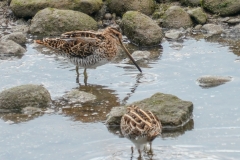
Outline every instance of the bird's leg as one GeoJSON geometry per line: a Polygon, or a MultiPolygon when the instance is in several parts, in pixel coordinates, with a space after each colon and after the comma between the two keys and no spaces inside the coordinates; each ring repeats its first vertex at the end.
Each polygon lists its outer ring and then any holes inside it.
{"type": "Polygon", "coordinates": [[[76,83],[80,84],[79,83],[79,74],[80,76],[79,72],[79,68],[76,64],[76,74],[77,72],[76,83]]]}
{"type": "Polygon", "coordinates": [[[131,149],[131,160],[132,160],[133,156],[133,155],[134,150],[132,146],[131,149]]]}
{"type": "Polygon", "coordinates": [[[84,83],[86,87],[87,85],[87,80],[88,76],[86,71],[86,67],[84,70],[84,83]]]}
{"type": "Polygon", "coordinates": [[[152,146],[152,142],[149,142],[150,146],[149,154],[150,153],[152,155],[153,155],[152,146]]]}
{"type": "Polygon", "coordinates": [[[140,148],[139,150],[138,148],[139,156],[140,157],[142,157],[141,152],[140,148]]]}

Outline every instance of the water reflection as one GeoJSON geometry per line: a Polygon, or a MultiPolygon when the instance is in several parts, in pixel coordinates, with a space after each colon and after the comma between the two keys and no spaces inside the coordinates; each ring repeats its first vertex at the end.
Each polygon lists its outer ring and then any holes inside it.
{"type": "MultiPolygon", "coordinates": [[[[192,119],[190,119],[187,123],[180,127],[174,128],[169,128],[165,126],[163,126],[163,130],[161,136],[163,138],[175,138],[184,134],[185,134],[186,131],[190,131],[194,129],[194,120],[192,119]]],[[[116,126],[112,126],[108,125],[106,126],[109,132],[119,137],[124,137],[121,131],[120,126],[114,125],[116,126]]]]}
{"type": "Polygon", "coordinates": [[[82,103],[72,103],[68,104],[64,99],[60,99],[54,100],[53,99],[54,109],[49,108],[45,110],[38,110],[31,113],[27,112],[21,113],[0,113],[0,118],[4,120],[6,122],[11,124],[12,123],[17,123],[26,122],[34,119],[38,117],[43,115],[44,113],[48,113],[49,110],[52,110],[51,113],[59,113],[70,117],[74,121],[81,121],[86,123],[104,121],[106,118],[106,116],[111,109],[112,107],[119,106],[120,104],[119,100],[114,90],[108,89],[107,87],[99,85],[92,85],[90,84],[86,86],[81,86],[77,88],[76,89],[80,91],[84,91],[85,92],[90,93],[96,96],[96,99],[93,101],[82,103]]]}
{"type": "Polygon", "coordinates": [[[16,123],[20,123],[29,121],[39,117],[43,115],[45,113],[41,112],[37,112],[37,113],[30,114],[18,113],[0,113],[0,119],[4,120],[7,123],[11,124],[16,123]]]}
{"type": "Polygon", "coordinates": [[[64,103],[60,100],[57,100],[54,102],[55,106],[61,109],[63,115],[69,116],[74,121],[91,122],[95,122],[104,121],[106,118],[106,116],[111,109],[111,108],[115,106],[119,106],[120,104],[119,100],[114,90],[108,89],[107,87],[99,85],[93,85],[89,84],[85,86],[81,86],[77,88],[79,91],[83,91],[89,93],[90,93],[96,96],[96,99],[93,101],[87,102],[80,104],[68,104],[64,103]]]}
{"type": "MultiPolygon", "coordinates": [[[[153,143],[153,149],[154,155],[152,159],[172,159],[176,160],[197,159],[238,159],[239,157],[239,98],[239,86],[238,75],[239,65],[235,63],[229,63],[233,58],[237,58],[227,47],[223,47],[216,43],[208,43],[204,40],[197,41],[192,39],[184,41],[184,46],[178,53],[191,53],[190,56],[181,59],[181,61],[174,61],[170,53],[176,51],[170,47],[168,42],[163,42],[164,50],[164,56],[156,57],[150,67],[145,69],[144,76],[150,72],[159,77],[152,81],[148,81],[143,83],[137,87],[137,91],[126,101],[131,102],[146,98],[148,94],[152,94],[159,91],[176,95],[194,102],[195,106],[194,111],[194,125],[191,121],[177,131],[173,131],[163,130],[162,137],[157,137],[153,143]],[[199,76],[207,73],[227,74],[237,77],[235,82],[209,90],[203,90],[194,83],[199,76]],[[225,70],[219,70],[219,68],[225,68],[225,70]],[[211,51],[212,54],[207,54],[211,51]]],[[[30,122],[23,125],[0,125],[1,143],[0,159],[34,159],[55,159],[108,160],[118,159],[125,160],[131,158],[131,142],[124,138],[120,138],[122,133],[118,130],[108,129],[101,123],[85,123],[68,121],[70,116],[74,120],[93,122],[95,120],[90,120],[83,116],[82,111],[72,113],[74,109],[66,109],[62,114],[65,118],[60,115],[42,116],[30,122]],[[19,134],[23,135],[19,139],[19,134]]],[[[6,78],[0,82],[2,89],[10,84],[18,84],[41,81],[48,85],[47,87],[55,97],[61,96],[63,92],[77,86],[74,83],[75,77],[68,78],[75,73],[68,70],[73,67],[66,59],[55,55],[45,56],[41,53],[33,52],[27,52],[20,62],[25,61],[29,64],[15,71],[11,71],[9,65],[1,65],[2,73],[13,78],[6,78]],[[46,74],[53,74],[45,79],[40,77],[46,74]],[[32,73],[35,77],[27,76],[32,73]],[[45,67],[41,70],[41,64],[45,67]],[[17,76],[19,81],[15,81],[17,76]]],[[[134,75],[127,70],[123,69],[122,64],[118,64],[113,67],[113,74],[109,75],[118,80],[117,76],[128,85],[122,87],[121,82],[115,82],[112,86],[112,81],[104,82],[105,79],[101,79],[97,78],[94,83],[104,85],[99,87],[99,91],[103,92],[102,97],[109,101],[108,97],[104,97],[107,87],[115,89],[110,91],[108,96],[118,94],[123,97],[134,84],[136,79],[134,75]],[[120,66],[120,72],[116,66],[120,66]]],[[[107,115],[112,106],[118,106],[121,100],[115,97],[107,108],[102,108],[100,103],[105,100],[90,104],[94,110],[101,109],[105,109],[107,115]]],[[[0,116],[4,121],[13,120],[8,117],[14,114],[1,114],[0,116]]],[[[91,85],[94,91],[94,86],[90,84],[85,89],[90,92],[91,85]]],[[[110,72],[103,72],[102,76],[108,77],[110,72]]],[[[101,118],[99,115],[99,121],[106,120],[103,114],[101,118]]],[[[138,156],[136,151],[132,158],[133,160],[138,156]]],[[[32,51],[31,45],[28,45],[28,51],[32,51]]],[[[93,71],[92,74],[100,75],[97,71],[93,71]]],[[[25,115],[24,119],[32,119],[25,115]]],[[[87,108],[84,104],[80,109],[87,108]]],[[[95,112],[90,110],[89,114],[95,112]]],[[[141,82],[145,78],[140,78],[141,82]]]]}
{"type": "MultiPolygon", "coordinates": [[[[76,61],[76,57],[70,56],[71,55],[62,54],[55,50],[36,44],[32,44],[32,47],[40,53],[45,55],[50,56],[55,60],[59,62],[64,69],[67,67],[69,62],[75,66],[76,74],[76,83],[80,84],[88,85],[88,70],[86,69],[80,71],[78,66],[77,65],[76,61]],[[82,82],[81,78],[82,79],[84,80],[82,82]]],[[[150,52],[150,56],[146,59],[142,59],[138,60],[136,59],[137,64],[142,68],[150,68],[150,63],[154,63],[160,59],[162,54],[163,50],[161,46],[158,46],[150,48],[140,48],[128,43],[124,45],[126,46],[126,47],[130,52],[131,53],[137,50],[146,50],[150,52]]],[[[125,70],[129,72],[130,71],[137,71],[137,69],[127,57],[125,52],[121,47],[117,48],[119,49],[118,54],[111,61],[111,63],[117,64],[117,65],[125,70]]],[[[95,69],[99,66],[106,64],[108,62],[104,62],[99,64],[89,67],[91,69],[95,69]]],[[[90,77],[91,79],[95,77],[90,77]]]]}
{"type": "Polygon", "coordinates": [[[190,119],[187,123],[182,126],[181,126],[177,128],[168,128],[163,126],[162,138],[175,138],[180,136],[184,134],[186,133],[184,132],[190,131],[194,129],[194,120],[192,119],[190,119]]]}
{"type": "Polygon", "coordinates": [[[208,42],[217,43],[221,44],[225,46],[228,46],[229,48],[235,55],[240,56],[240,38],[236,39],[233,39],[229,37],[227,37],[216,35],[217,36],[213,36],[206,38],[207,43],[208,42]]]}
{"type": "Polygon", "coordinates": [[[3,54],[1,52],[0,56],[0,60],[8,60],[9,61],[21,59],[23,56],[24,55],[17,55],[3,54]]]}
{"type": "Polygon", "coordinates": [[[137,159],[139,160],[147,158],[150,160],[152,160],[154,155],[154,152],[152,148],[152,143],[154,140],[150,142],[147,142],[147,138],[145,138],[147,137],[143,138],[140,137],[136,139],[132,139],[126,138],[129,140],[133,143],[135,147],[131,147],[131,157],[130,159],[132,160],[133,159],[133,155],[136,150],[138,150],[138,157],[137,159]],[[136,149],[140,146],[142,146],[144,147],[140,150],[136,149]]]}

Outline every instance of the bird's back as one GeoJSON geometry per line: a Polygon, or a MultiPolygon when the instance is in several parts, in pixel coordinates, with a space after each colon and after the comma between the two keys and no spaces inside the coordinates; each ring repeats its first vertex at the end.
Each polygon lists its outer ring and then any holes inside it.
{"type": "Polygon", "coordinates": [[[117,42],[113,39],[112,39],[110,35],[106,34],[101,33],[103,32],[81,31],[73,31],[71,32],[67,32],[62,34],[60,38],[46,38],[41,41],[42,40],[36,40],[35,42],[46,46],[55,49],[59,53],[62,55],[67,56],[72,59],[69,61],[73,61],[76,65],[85,67],[88,66],[95,65],[102,62],[109,61],[116,55],[117,51],[117,42]]]}
{"type": "Polygon", "coordinates": [[[152,112],[148,111],[144,111],[136,106],[130,106],[132,107],[128,107],[128,112],[124,115],[123,116],[121,120],[121,130],[124,136],[130,138],[130,139],[134,139],[143,137],[147,137],[148,142],[149,141],[152,141],[157,135],[161,134],[162,127],[160,122],[158,119],[152,112]]]}

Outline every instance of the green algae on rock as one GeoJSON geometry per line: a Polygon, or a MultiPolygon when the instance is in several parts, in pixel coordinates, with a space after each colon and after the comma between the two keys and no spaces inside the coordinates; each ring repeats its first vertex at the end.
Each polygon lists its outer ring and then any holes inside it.
{"type": "Polygon", "coordinates": [[[172,6],[168,8],[163,16],[163,21],[162,26],[166,28],[182,28],[180,27],[186,28],[191,27],[193,23],[190,17],[190,15],[179,6],[172,6]]]}
{"type": "Polygon", "coordinates": [[[47,8],[40,11],[33,17],[30,28],[30,32],[33,34],[48,35],[58,35],[64,32],[76,30],[97,30],[97,22],[91,17],[84,13],[78,12],[79,11],[65,10],[61,10],[53,8],[47,8]]]}
{"type": "Polygon", "coordinates": [[[197,8],[192,9],[188,11],[188,13],[197,23],[201,24],[205,24],[207,20],[207,17],[206,12],[205,14],[201,7],[197,7],[197,8]]]}
{"type": "Polygon", "coordinates": [[[50,94],[47,89],[45,89],[42,85],[38,85],[28,84],[27,85],[15,86],[17,87],[10,88],[5,90],[0,93],[0,110],[16,111],[20,111],[24,108],[27,107],[31,107],[44,108],[49,107],[49,106],[51,102],[51,98],[50,94]]]}
{"type": "Polygon", "coordinates": [[[32,17],[39,11],[45,8],[49,7],[61,9],[72,10],[79,11],[83,12],[87,14],[91,14],[96,12],[99,11],[102,5],[102,0],[65,0],[63,1],[55,0],[12,0],[10,6],[14,14],[18,17],[22,17],[27,18],[32,17]]]}
{"type": "Polygon", "coordinates": [[[238,0],[220,0],[222,1],[216,0],[202,0],[202,2],[204,9],[206,9],[212,12],[212,13],[219,14],[222,16],[225,16],[232,15],[240,13],[240,1],[238,0]]]}
{"type": "Polygon", "coordinates": [[[182,4],[193,6],[197,6],[201,5],[202,0],[180,0],[182,4]]]}
{"type": "Polygon", "coordinates": [[[138,45],[145,46],[152,46],[160,44],[163,37],[162,29],[158,26],[158,24],[154,22],[151,18],[137,11],[127,11],[123,16],[121,24],[120,24],[124,34],[134,43],[138,45]]]}
{"type": "Polygon", "coordinates": [[[155,4],[154,0],[140,0],[142,1],[136,0],[108,0],[107,3],[108,1],[109,10],[110,8],[111,12],[115,12],[116,14],[121,15],[125,13],[127,11],[138,11],[144,14],[148,15],[152,14],[155,8],[155,4]]]}

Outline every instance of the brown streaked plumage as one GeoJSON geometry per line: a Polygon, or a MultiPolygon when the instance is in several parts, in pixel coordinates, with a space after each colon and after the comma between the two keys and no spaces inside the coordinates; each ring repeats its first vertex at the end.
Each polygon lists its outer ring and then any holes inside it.
{"type": "Polygon", "coordinates": [[[86,68],[96,65],[101,62],[104,61],[104,62],[112,60],[116,56],[118,48],[116,47],[120,46],[123,48],[129,57],[133,62],[140,72],[142,72],[140,68],[131,56],[131,55],[125,47],[122,42],[122,34],[116,29],[112,27],[109,27],[101,32],[89,31],[74,31],[63,33],[60,38],[46,38],[42,40],[36,40],[35,42],[60,51],[73,59],[73,63],[79,66],[86,68]]]}
{"type": "MultiPolygon", "coordinates": [[[[138,150],[138,151],[141,157],[141,152],[147,143],[150,143],[150,152],[152,152],[151,146],[151,142],[160,134],[161,134],[162,128],[161,124],[158,118],[150,111],[145,111],[134,105],[131,106],[127,108],[127,113],[122,116],[121,121],[120,127],[121,127],[122,134],[133,142],[138,150]]],[[[132,147],[132,151],[133,153],[133,149],[132,147]]]]}

